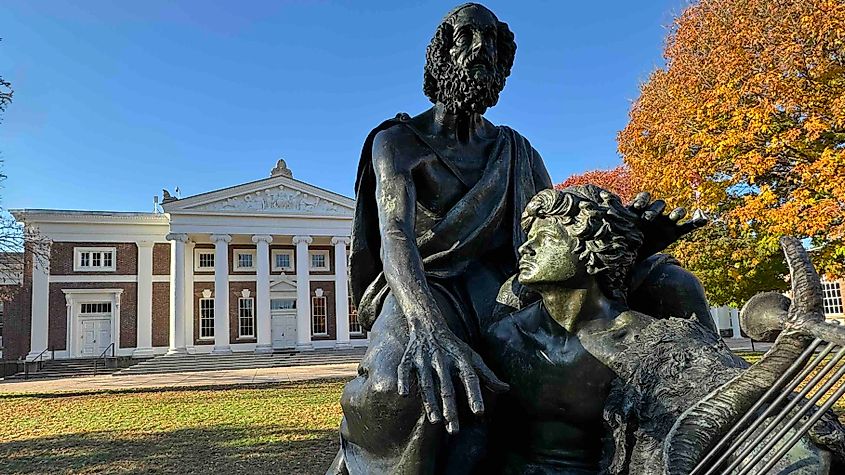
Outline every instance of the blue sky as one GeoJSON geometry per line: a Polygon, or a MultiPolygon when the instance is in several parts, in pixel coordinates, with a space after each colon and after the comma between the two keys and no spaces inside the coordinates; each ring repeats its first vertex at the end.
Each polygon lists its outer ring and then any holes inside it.
{"type": "MultiPolygon", "coordinates": [[[[152,196],[179,186],[183,197],[266,177],[277,159],[284,157],[297,178],[351,197],[361,144],[371,127],[400,111],[416,114],[430,106],[421,89],[425,47],[441,18],[457,1],[146,1],[140,2],[3,0],[0,14],[0,73],[14,84],[15,96],[0,125],[0,155],[7,178],[0,193],[3,208],[50,208],[139,211],[152,210],[152,196]]],[[[615,1],[597,2],[535,1],[489,1],[484,3],[514,30],[518,48],[514,69],[498,105],[486,114],[495,123],[510,125],[527,137],[543,156],[554,181],[562,181],[571,174],[620,164],[614,136],[625,125],[630,104],[648,73],[661,64],[666,27],[685,4],[683,0],[615,1]]]]}

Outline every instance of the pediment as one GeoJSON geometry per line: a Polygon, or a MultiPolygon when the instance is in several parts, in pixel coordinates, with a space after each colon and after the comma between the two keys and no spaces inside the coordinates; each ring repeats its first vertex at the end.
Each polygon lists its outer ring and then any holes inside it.
{"type": "Polygon", "coordinates": [[[351,217],[354,209],[354,200],[343,196],[282,175],[250,183],[169,202],[163,206],[166,212],[179,214],[184,213],[217,214],[222,213],[247,214],[287,215],[351,217]]]}
{"type": "Polygon", "coordinates": [[[271,292],[292,292],[296,291],[296,284],[292,281],[285,275],[278,276],[278,280],[271,282],[270,288],[271,292]]]}

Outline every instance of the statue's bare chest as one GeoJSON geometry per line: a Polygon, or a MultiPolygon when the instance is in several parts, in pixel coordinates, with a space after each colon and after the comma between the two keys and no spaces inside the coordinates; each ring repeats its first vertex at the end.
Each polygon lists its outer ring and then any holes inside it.
{"type": "Polygon", "coordinates": [[[436,154],[430,150],[424,150],[413,172],[413,177],[417,200],[418,204],[435,215],[441,216],[448,212],[479,181],[483,174],[488,160],[487,150],[479,147],[469,148],[443,148],[436,154]]]}

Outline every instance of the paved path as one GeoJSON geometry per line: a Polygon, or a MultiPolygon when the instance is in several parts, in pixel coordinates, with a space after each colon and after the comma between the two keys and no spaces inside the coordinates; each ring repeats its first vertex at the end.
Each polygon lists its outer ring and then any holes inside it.
{"type": "MultiPolygon", "coordinates": [[[[356,375],[357,363],[342,363],[337,364],[251,369],[227,370],[122,376],[118,377],[105,375],[44,380],[22,380],[0,381],[0,395],[8,394],[79,393],[112,390],[128,390],[141,389],[252,385],[281,383],[334,378],[351,378],[356,375]]],[[[750,340],[745,338],[739,339],[728,338],[724,340],[732,350],[751,350],[750,340]]],[[[756,351],[766,351],[772,345],[767,343],[755,343],[756,351]]]]}
{"type": "Polygon", "coordinates": [[[78,393],[99,391],[165,388],[181,388],[219,386],[254,385],[303,381],[334,378],[353,378],[356,374],[358,363],[344,363],[310,366],[301,366],[274,368],[227,370],[124,376],[116,377],[105,375],[44,380],[22,380],[0,381],[0,394],[36,394],[69,392],[78,393]]]}

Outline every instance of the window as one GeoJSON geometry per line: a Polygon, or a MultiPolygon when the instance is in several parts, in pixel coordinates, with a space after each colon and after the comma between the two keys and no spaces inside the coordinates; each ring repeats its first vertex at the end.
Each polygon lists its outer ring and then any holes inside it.
{"type": "Polygon", "coordinates": [[[326,271],[330,270],[329,265],[329,250],[315,250],[309,251],[310,257],[310,269],[318,271],[326,271]]]}
{"type": "Polygon", "coordinates": [[[214,250],[202,249],[197,249],[194,256],[195,262],[195,270],[199,271],[208,270],[213,270],[215,265],[215,255],[214,250]]]}
{"type": "Polygon", "coordinates": [[[272,271],[294,271],[293,260],[293,250],[272,250],[272,271]]]}
{"type": "Polygon", "coordinates": [[[80,304],[80,315],[106,315],[111,314],[111,302],[104,302],[102,303],[84,303],[80,304]]]}
{"type": "Polygon", "coordinates": [[[200,331],[199,335],[200,339],[210,339],[214,338],[214,298],[202,298],[199,300],[200,322],[200,331]]]}
{"type": "Polygon", "coordinates": [[[822,281],[823,293],[823,303],[824,313],[828,315],[836,315],[843,314],[843,303],[840,282],[834,282],[822,281]]]}
{"type": "Polygon", "coordinates": [[[351,295],[348,300],[349,330],[350,334],[362,334],[363,330],[361,325],[357,317],[357,309],[354,305],[351,295]]]}
{"type": "Polygon", "coordinates": [[[289,299],[279,298],[277,299],[271,299],[270,306],[271,304],[271,310],[291,310],[296,309],[296,299],[289,299]]]}
{"type": "Polygon", "coordinates": [[[74,258],[74,271],[115,271],[116,252],[115,248],[83,248],[74,248],[75,257],[74,258]]]}
{"type": "Polygon", "coordinates": [[[238,303],[239,327],[239,337],[243,338],[246,337],[255,337],[254,305],[254,299],[250,297],[248,298],[239,298],[238,303]]]}
{"type": "Polygon", "coordinates": [[[255,251],[243,251],[239,250],[235,252],[235,270],[251,270],[255,268],[255,251]]]}
{"type": "Polygon", "coordinates": [[[318,292],[320,295],[312,297],[312,333],[315,335],[327,335],[327,302],[326,297],[322,296],[322,292],[318,292]]]}

